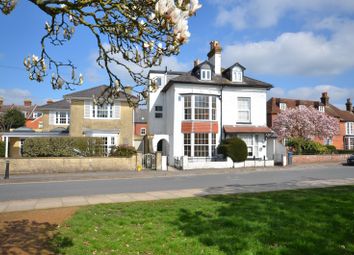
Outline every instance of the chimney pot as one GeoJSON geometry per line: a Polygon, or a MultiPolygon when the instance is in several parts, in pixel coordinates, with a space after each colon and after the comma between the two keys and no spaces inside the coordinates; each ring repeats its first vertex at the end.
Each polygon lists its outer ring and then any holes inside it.
{"type": "Polygon", "coordinates": [[[48,99],[47,102],[47,104],[52,104],[54,101],[52,99],[48,99]]]}
{"type": "Polygon", "coordinates": [[[199,59],[195,59],[194,62],[194,67],[199,65],[200,64],[200,60],[199,59]]]}
{"type": "Polygon", "coordinates": [[[345,103],[346,107],[346,110],[350,112],[351,110],[352,112],[352,103],[350,98],[348,98],[346,104],[345,103]]]}

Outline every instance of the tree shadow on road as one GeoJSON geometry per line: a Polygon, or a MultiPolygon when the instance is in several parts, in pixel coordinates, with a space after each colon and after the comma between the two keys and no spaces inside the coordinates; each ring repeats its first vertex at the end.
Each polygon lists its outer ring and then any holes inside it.
{"type": "Polygon", "coordinates": [[[15,220],[13,221],[6,221],[1,224],[3,224],[0,230],[0,254],[4,255],[17,254],[29,254],[34,255],[39,254],[43,255],[52,254],[58,254],[59,247],[70,246],[72,245],[72,241],[66,238],[60,237],[57,233],[57,225],[48,223],[49,222],[40,223],[35,221],[23,220],[15,220]]]}

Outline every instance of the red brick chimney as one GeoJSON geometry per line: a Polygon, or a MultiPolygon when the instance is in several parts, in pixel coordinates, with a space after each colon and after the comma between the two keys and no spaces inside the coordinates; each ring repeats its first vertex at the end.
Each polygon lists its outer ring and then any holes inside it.
{"type": "Polygon", "coordinates": [[[32,105],[32,101],[29,99],[25,99],[24,102],[24,106],[26,107],[30,107],[32,105]]]}

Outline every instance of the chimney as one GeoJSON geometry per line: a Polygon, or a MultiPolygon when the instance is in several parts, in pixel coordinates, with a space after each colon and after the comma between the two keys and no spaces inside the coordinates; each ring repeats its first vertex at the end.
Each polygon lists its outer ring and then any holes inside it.
{"type": "Polygon", "coordinates": [[[345,103],[346,107],[346,111],[347,111],[351,112],[352,110],[352,103],[350,98],[348,98],[346,104],[345,103]]]}
{"type": "Polygon", "coordinates": [[[0,97],[0,109],[3,105],[4,100],[3,97],[0,97]]]}
{"type": "Polygon", "coordinates": [[[47,104],[52,104],[54,101],[52,99],[48,99],[47,102],[47,104]]]}
{"type": "Polygon", "coordinates": [[[323,96],[319,99],[321,99],[321,103],[325,106],[327,106],[329,104],[329,100],[328,93],[327,92],[323,92],[322,95],[323,96]]]}
{"type": "Polygon", "coordinates": [[[210,44],[210,52],[207,54],[209,62],[214,65],[216,75],[221,75],[221,53],[222,49],[218,41],[211,41],[210,44]]]}
{"type": "Polygon", "coordinates": [[[33,102],[29,99],[25,99],[24,102],[24,106],[26,107],[30,107],[32,103],[33,102]]]}
{"type": "Polygon", "coordinates": [[[194,67],[199,65],[200,64],[200,60],[199,59],[195,59],[197,60],[194,60],[194,67]]]}

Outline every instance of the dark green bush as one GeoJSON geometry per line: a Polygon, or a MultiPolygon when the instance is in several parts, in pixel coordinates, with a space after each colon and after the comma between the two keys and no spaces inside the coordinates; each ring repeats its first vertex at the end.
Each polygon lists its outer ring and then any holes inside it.
{"type": "MultiPolygon", "coordinates": [[[[312,155],[325,154],[332,153],[333,148],[330,145],[329,149],[327,146],[323,145],[318,142],[313,141],[309,139],[301,138],[290,138],[287,142],[287,146],[292,147],[293,149],[294,154],[302,155],[303,154],[314,154],[312,155]]],[[[336,148],[333,145],[334,149],[336,148]]]]}
{"type": "Polygon", "coordinates": [[[131,157],[137,153],[136,149],[132,146],[126,145],[118,145],[120,146],[112,147],[111,151],[110,156],[117,157],[131,157]]]}
{"type": "Polygon", "coordinates": [[[325,145],[325,146],[330,154],[337,153],[337,150],[335,146],[333,145],[325,145]]]}
{"type": "Polygon", "coordinates": [[[104,156],[103,142],[102,138],[92,137],[49,137],[47,138],[27,138],[24,143],[24,150],[23,157],[66,157],[83,156],[87,157],[94,156],[104,156]]]}
{"type": "Polygon", "coordinates": [[[5,142],[1,141],[0,142],[0,157],[5,157],[5,142]]]}
{"type": "Polygon", "coordinates": [[[235,162],[242,162],[246,160],[248,155],[246,143],[241,139],[236,137],[234,137],[222,141],[218,147],[218,153],[229,157],[235,162]]]}
{"type": "Polygon", "coordinates": [[[341,154],[354,154],[354,150],[337,150],[336,153],[341,154]]]}

